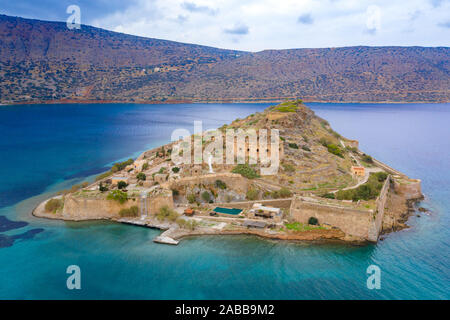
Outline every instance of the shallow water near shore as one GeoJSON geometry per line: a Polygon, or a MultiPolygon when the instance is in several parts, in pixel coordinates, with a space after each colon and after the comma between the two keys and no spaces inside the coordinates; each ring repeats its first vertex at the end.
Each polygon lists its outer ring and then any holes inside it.
{"type": "Polygon", "coordinates": [[[173,128],[185,128],[193,132],[193,120],[203,120],[204,129],[213,128],[265,108],[269,104],[213,104],[137,105],[131,104],[7,106],[0,109],[0,157],[0,299],[446,299],[450,298],[449,246],[450,198],[450,151],[448,147],[450,132],[450,104],[328,104],[308,103],[319,116],[328,120],[336,131],[349,138],[359,139],[362,150],[414,178],[420,178],[426,199],[421,205],[431,209],[431,213],[410,217],[410,229],[390,234],[377,244],[365,246],[275,241],[249,236],[217,236],[195,237],[182,240],[178,246],[159,245],[150,241],[161,232],[156,230],[101,221],[77,223],[40,219],[30,216],[30,212],[39,202],[58,190],[65,189],[103,171],[115,161],[137,156],[141,151],[168,142],[173,128]],[[82,290],[67,290],[66,285],[68,265],[80,265],[82,290]],[[381,268],[381,290],[368,290],[366,268],[373,263],[381,268]]]}

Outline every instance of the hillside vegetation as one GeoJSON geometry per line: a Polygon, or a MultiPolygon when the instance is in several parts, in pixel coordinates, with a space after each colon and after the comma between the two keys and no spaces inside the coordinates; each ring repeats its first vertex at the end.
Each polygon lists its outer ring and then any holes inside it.
{"type": "Polygon", "coordinates": [[[197,45],[127,35],[82,25],[81,30],[67,30],[65,23],[40,21],[0,15],[0,103],[52,101],[68,102],[87,101],[107,102],[111,101],[144,102],[276,101],[301,97],[307,101],[450,101],[450,47],[431,48],[421,47],[356,47],[309,49],[269,50],[254,53],[220,49],[197,45]]]}

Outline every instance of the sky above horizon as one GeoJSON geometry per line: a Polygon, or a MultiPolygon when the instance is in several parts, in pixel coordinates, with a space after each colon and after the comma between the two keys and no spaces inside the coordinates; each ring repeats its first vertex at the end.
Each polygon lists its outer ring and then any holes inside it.
{"type": "Polygon", "coordinates": [[[127,1],[115,0],[0,0],[0,13],[28,18],[57,21],[66,21],[70,14],[65,11],[70,4],[79,6],[81,13],[81,23],[114,31],[141,36],[232,49],[251,51],[260,51],[266,49],[336,47],[360,45],[377,46],[450,46],[450,0],[380,0],[376,1],[358,0],[131,0],[127,1]]]}

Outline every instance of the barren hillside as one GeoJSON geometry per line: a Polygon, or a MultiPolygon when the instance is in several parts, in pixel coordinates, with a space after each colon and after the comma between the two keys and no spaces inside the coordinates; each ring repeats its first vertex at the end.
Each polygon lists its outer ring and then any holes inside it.
{"type": "Polygon", "coordinates": [[[176,101],[197,102],[220,101],[274,101],[301,97],[306,101],[350,101],[354,102],[371,101],[420,101],[437,102],[450,100],[450,48],[400,47],[355,47],[312,49],[270,50],[254,53],[220,49],[197,45],[127,35],[87,26],[82,26],[81,30],[68,30],[65,23],[40,21],[0,15],[0,103],[67,101],[108,101],[147,102],[176,101]]]}

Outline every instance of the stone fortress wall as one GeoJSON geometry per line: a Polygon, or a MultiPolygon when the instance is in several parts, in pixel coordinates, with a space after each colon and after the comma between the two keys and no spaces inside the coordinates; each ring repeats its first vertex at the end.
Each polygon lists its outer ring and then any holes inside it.
{"type": "Polygon", "coordinates": [[[368,237],[368,240],[376,242],[382,230],[382,224],[386,203],[388,197],[388,193],[390,190],[392,183],[392,179],[390,174],[388,176],[380,192],[380,194],[376,201],[376,209],[370,222],[368,237]]]}
{"type": "Polygon", "coordinates": [[[402,195],[408,200],[422,199],[423,195],[421,191],[421,180],[419,179],[405,179],[401,177],[397,177],[394,181],[393,185],[395,192],[402,195]]]}
{"type": "Polygon", "coordinates": [[[337,205],[326,204],[307,198],[299,196],[294,196],[290,209],[291,215],[296,222],[307,223],[310,217],[314,217],[318,219],[320,223],[327,224],[338,228],[348,235],[369,241],[376,242],[382,230],[382,224],[388,196],[390,192],[395,192],[404,196],[406,200],[419,199],[422,197],[420,185],[420,180],[409,179],[404,176],[395,176],[389,175],[384,183],[376,202],[376,206],[375,210],[368,210],[359,209],[337,205]]]}
{"type": "Polygon", "coordinates": [[[145,215],[154,215],[158,213],[160,209],[164,206],[166,206],[170,208],[174,208],[174,205],[173,196],[171,192],[169,193],[160,195],[152,197],[148,197],[144,200],[147,202],[146,206],[147,212],[143,212],[141,209],[142,204],[140,201],[138,205],[139,209],[139,212],[145,215]]]}
{"type": "Polygon", "coordinates": [[[318,219],[319,223],[323,224],[327,224],[340,229],[345,233],[352,236],[366,240],[368,239],[369,225],[370,218],[374,212],[367,210],[361,210],[349,207],[334,205],[332,205],[311,201],[300,196],[294,196],[290,210],[291,216],[295,221],[307,224],[310,217],[314,217],[318,219]]]}
{"type": "Polygon", "coordinates": [[[388,193],[391,185],[391,176],[387,177],[379,196],[376,201],[376,210],[366,210],[348,207],[317,202],[304,197],[298,196],[294,197],[290,210],[292,216],[294,220],[303,223],[308,223],[309,217],[314,217],[318,219],[319,223],[326,224],[339,228],[345,233],[351,236],[370,241],[376,242],[381,231],[382,222],[384,214],[384,210],[388,193]]]}
{"type": "Polygon", "coordinates": [[[64,206],[61,218],[68,220],[84,220],[107,219],[119,217],[119,211],[122,209],[126,209],[138,204],[138,202],[130,200],[122,204],[112,200],[102,199],[90,199],[76,198],[71,196],[67,196],[64,202],[64,206]]]}
{"type": "Polygon", "coordinates": [[[170,189],[181,189],[187,187],[192,188],[199,185],[209,185],[214,184],[217,180],[221,180],[226,184],[228,188],[235,190],[238,192],[247,192],[249,185],[248,179],[244,178],[240,174],[230,173],[214,173],[202,175],[186,177],[175,180],[170,181],[161,186],[166,187],[170,189]]]}
{"type": "Polygon", "coordinates": [[[109,219],[120,218],[119,213],[121,209],[127,209],[137,205],[140,214],[156,214],[162,206],[168,206],[170,209],[174,207],[172,193],[167,193],[145,198],[146,207],[140,198],[130,199],[122,204],[114,200],[102,199],[85,199],[77,197],[73,197],[69,196],[65,198],[63,211],[60,218],[67,220],[72,220],[76,221],[83,220],[109,219]],[[141,209],[146,208],[146,213],[141,209]]]}

